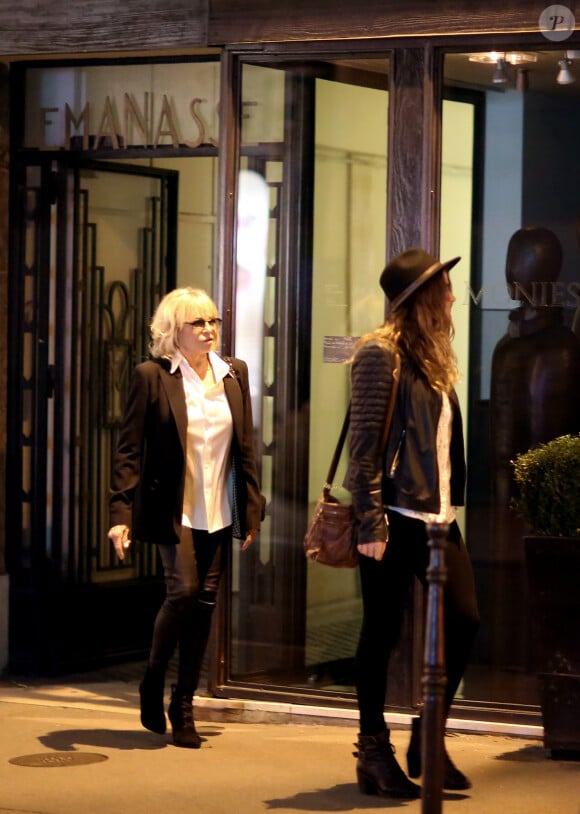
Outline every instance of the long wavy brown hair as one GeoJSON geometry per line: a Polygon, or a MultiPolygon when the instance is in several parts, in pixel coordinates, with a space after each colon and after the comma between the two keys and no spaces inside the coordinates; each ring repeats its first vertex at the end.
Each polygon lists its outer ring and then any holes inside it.
{"type": "Polygon", "coordinates": [[[389,315],[383,326],[362,337],[355,346],[355,351],[366,342],[377,339],[398,350],[409,365],[426,378],[432,388],[440,392],[450,392],[459,378],[456,355],[451,344],[454,334],[453,323],[447,316],[445,307],[450,283],[447,273],[437,273],[389,315]]]}

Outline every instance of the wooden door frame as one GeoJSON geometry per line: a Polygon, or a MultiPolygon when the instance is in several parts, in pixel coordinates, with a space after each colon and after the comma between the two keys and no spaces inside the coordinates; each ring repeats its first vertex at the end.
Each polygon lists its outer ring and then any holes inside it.
{"type": "MultiPolygon", "coordinates": [[[[155,607],[160,597],[161,582],[154,550],[140,556],[128,579],[115,561],[99,565],[102,541],[93,539],[95,534],[107,535],[99,523],[83,522],[83,501],[78,506],[70,492],[71,516],[55,505],[49,541],[46,517],[47,446],[36,437],[38,427],[42,433],[52,388],[62,395],[70,390],[71,411],[75,413],[76,390],[82,383],[73,384],[60,363],[69,311],[62,311],[65,301],[72,301],[70,332],[75,333],[74,325],[102,320],[102,299],[75,315],[76,301],[103,296],[98,286],[88,283],[89,275],[99,271],[94,250],[87,242],[91,229],[82,229],[86,200],[80,188],[80,170],[89,169],[104,173],[158,178],[162,191],[165,244],[155,247],[163,273],[159,285],[165,289],[175,286],[177,203],[177,171],[103,162],[83,161],[81,156],[61,154],[58,163],[50,156],[25,157],[14,162],[13,252],[10,279],[12,309],[9,316],[11,376],[9,423],[8,466],[11,476],[7,485],[7,555],[11,593],[9,657],[12,670],[50,673],[102,664],[105,660],[145,655],[149,644],[151,619],[149,609],[155,607]],[[56,325],[54,363],[47,364],[50,246],[55,239],[56,289],[53,294],[56,311],[52,318],[56,325]],[[23,464],[25,438],[22,431],[25,402],[32,398],[35,404],[29,447],[34,458],[23,464]],[[40,178],[39,188],[27,192],[22,188],[31,166],[39,166],[40,178]],[[127,632],[119,638],[113,616],[124,616],[128,606],[135,621],[122,628],[127,632]],[[23,378],[23,364],[31,353],[36,361],[28,385],[23,378]],[[32,492],[27,503],[23,488],[24,466],[30,467],[32,492]],[[33,512],[27,521],[28,541],[23,547],[23,512],[28,504],[33,512]],[[25,234],[27,227],[34,233],[33,245],[27,245],[25,234]],[[22,344],[26,329],[31,338],[26,355],[22,344]],[[27,194],[38,203],[38,211],[31,209],[27,194]],[[63,528],[72,529],[64,547],[63,528]],[[34,217],[39,217],[38,229],[34,225],[34,217]]],[[[64,435],[59,434],[61,406],[52,431],[54,460],[51,471],[59,489],[60,458],[67,458],[74,474],[76,451],[64,451],[64,435]]],[[[138,321],[143,347],[147,340],[146,328],[152,304],[146,299],[148,314],[138,321]]],[[[86,436],[81,443],[85,459],[95,447],[86,436]]],[[[74,480],[92,469],[96,462],[92,459],[78,470],[74,480]]],[[[95,380],[89,399],[100,398],[101,389],[95,380]]],[[[88,376],[98,376],[98,370],[88,368],[88,376]]],[[[150,293],[157,301],[164,290],[150,293]]],[[[73,435],[83,431],[80,423],[73,435]]],[[[92,356],[84,364],[91,365],[92,356]]]]}

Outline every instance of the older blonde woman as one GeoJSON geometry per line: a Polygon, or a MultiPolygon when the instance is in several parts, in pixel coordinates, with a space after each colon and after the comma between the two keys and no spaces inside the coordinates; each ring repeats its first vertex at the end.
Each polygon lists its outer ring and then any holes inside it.
{"type": "Polygon", "coordinates": [[[217,352],[220,322],[214,301],[202,290],[182,287],[167,294],[161,301],[151,322],[150,359],[138,365],[134,372],[114,460],[110,498],[110,537],[119,558],[123,559],[132,539],[157,545],[165,573],[166,596],[155,620],[148,666],[140,687],[141,721],[145,729],[165,733],[164,689],[166,668],[175,648],[179,648],[177,684],[173,687],[168,713],[176,746],[199,748],[201,743],[193,718],[193,696],[197,687],[225,557],[224,550],[234,535],[242,540],[241,550],[249,548],[260,526],[264,501],[260,494],[253,444],[253,428],[247,366],[242,360],[223,358],[217,352]]]}

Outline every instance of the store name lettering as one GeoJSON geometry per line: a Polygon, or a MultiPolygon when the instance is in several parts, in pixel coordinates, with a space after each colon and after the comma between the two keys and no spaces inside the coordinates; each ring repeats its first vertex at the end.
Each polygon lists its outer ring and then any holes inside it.
{"type": "Polygon", "coordinates": [[[89,102],[76,114],[67,102],[63,110],[58,107],[40,107],[40,131],[42,135],[41,149],[50,149],[46,132],[54,123],[54,114],[64,115],[64,146],[66,150],[80,145],[83,150],[96,150],[106,148],[120,149],[137,146],[141,147],[186,146],[192,148],[205,144],[217,145],[217,141],[207,134],[207,126],[200,109],[208,100],[194,97],[189,104],[185,119],[181,119],[172,100],[164,93],[157,113],[154,93],[145,93],[143,106],[139,105],[132,94],[124,93],[121,113],[116,99],[107,96],[100,114],[95,115],[94,106],[89,102]],[[184,138],[182,125],[185,121],[189,129],[193,128],[192,137],[184,138]],[[98,119],[97,129],[93,128],[98,119]]]}

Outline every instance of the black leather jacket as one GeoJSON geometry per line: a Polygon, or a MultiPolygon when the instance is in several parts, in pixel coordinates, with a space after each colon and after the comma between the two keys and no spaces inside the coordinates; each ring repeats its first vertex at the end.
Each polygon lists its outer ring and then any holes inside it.
{"type": "MultiPolygon", "coordinates": [[[[351,378],[350,459],[344,486],[351,492],[358,525],[358,542],[363,543],[387,539],[384,506],[389,505],[425,512],[437,513],[440,509],[440,498],[436,443],[437,427],[441,409],[441,396],[428,385],[425,379],[402,360],[400,380],[391,428],[385,451],[383,445],[385,421],[393,380],[394,354],[386,345],[377,340],[372,340],[361,347],[353,360],[351,378]]],[[[463,506],[466,475],[462,423],[457,395],[453,390],[449,395],[453,413],[451,439],[451,505],[463,506]]]]}

